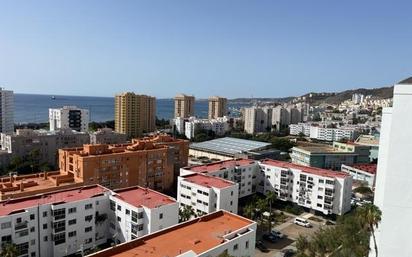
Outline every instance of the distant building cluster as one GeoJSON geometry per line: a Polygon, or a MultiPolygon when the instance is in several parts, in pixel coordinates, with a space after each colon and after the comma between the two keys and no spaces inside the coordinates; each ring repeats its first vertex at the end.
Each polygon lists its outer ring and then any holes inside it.
{"type": "Polygon", "coordinates": [[[293,104],[291,105],[279,105],[274,107],[270,106],[266,106],[260,107],[256,106],[247,108],[244,109],[244,129],[246,133],[253,134],[262,132],[279,131],[286,128],[291,124],[296,124],[305,120],[307,115],[308,107],[306,104],[293,104]]]}
{"type": "Polygon", "coordinates": [[[306,123],[290,124],[289,127],[290,135],[302,135],[307,137],[321,141],[330,141],[351,140],[351,141],[355,140],[358,136],[363,130],[360,126],[342,126],[337,128],[333,128],[325,126],[319,123],[315,123],[311,122],[312,123],[306,123]]]}

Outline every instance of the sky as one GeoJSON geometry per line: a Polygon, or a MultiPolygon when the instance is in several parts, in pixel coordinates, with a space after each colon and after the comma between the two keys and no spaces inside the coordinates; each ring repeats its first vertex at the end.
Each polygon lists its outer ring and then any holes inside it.
{"type": "Polygon", "coordinates": [[[178,93],[194,94],[198,99],[218,94],[229,98],[244,97],[278,97],[302,95],[308,92],[330,92],[362,87],[370,88],[392,85],[412,74],[412,3],[407,1],[354,1],[238,0],[147,0],[120,1],[96,0],[61,0],[57,1],[35,0],[0,0],[0,85],[17,93],[99,96],[111,96],[120,92],[129,91],[164,98],[172,97],[178,93]]]}

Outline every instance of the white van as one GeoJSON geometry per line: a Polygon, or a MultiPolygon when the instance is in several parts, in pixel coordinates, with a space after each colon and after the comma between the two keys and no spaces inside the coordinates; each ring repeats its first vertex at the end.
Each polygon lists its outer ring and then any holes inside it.
{"type": "Polygon", "coordinates": [[[295,217],[294,224],[305,227],[309,228],[313,226],[305,219],[297,217],[296,219],[295,217]]]}

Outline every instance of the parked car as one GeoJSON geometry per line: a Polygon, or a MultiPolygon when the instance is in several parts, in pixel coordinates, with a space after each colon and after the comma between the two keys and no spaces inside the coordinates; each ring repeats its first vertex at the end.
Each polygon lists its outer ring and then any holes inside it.
{"type": "Polygon", "coordinates": [[[269,252],[269,249],[265,246],[263,242],[259,240],[259,241],[256,242],[255,247],[261,251],[262,252],[269,252]]]}
{"type": "Polygon", "coordinates": [[[270,233],[265,234],[263,235],[263,239],[272,243],[276,243],[278,240],[278,238],[270,233]]]}
{"type": "Polygon", "coordinates": [[[295,256],[296,253],[297,252],[291,249],[284,249],[277,253],[275,257],[291,257],[295,256]]]}
{"type": "Polygon", "coordinates": [[[309,228],[312,227],[311,223],[310,223],[305,219],[297,217],[296,219],[295,217],[294,224],[305,227],[309,228]]]}
{"type": "Polygon", "coordinates": [[[272,235],[276,236],[276,237],[281,239],[284,238],[284,234],[283,234],[280,232],[276,230],[272,230],[271,233],[272,235]]]}

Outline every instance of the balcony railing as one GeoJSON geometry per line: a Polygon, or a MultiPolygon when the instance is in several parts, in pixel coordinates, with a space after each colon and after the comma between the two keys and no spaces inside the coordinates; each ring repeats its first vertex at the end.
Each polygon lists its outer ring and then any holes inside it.
{"type": "Polygon", "coordinates": [[[22,221],[24,222],[16,223],[15,227],[15,231],[16,230],[26,229],[28,226],[27,224],[29,223],[26,221],[22,221]]]}

